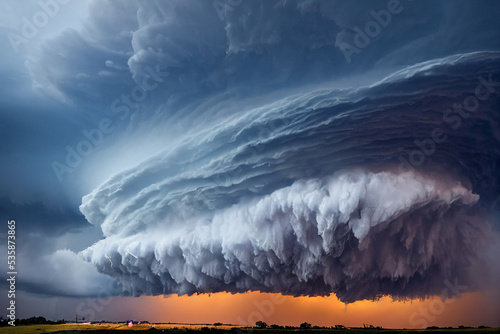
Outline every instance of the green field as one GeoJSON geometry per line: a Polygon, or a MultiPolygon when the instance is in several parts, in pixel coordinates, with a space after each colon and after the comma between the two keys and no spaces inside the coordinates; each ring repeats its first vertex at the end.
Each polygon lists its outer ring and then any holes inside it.
{"type": "Polygon", "coordinates": [[[443,329],[421,330],[371,329],[342,329],[344,330],[322,328],[316,329],[266,329],[242,327],[224,326],[185,325],[167,324],[147,324],[135,325],[131,328],[123,324],[71,324],[49,325],[31,325],[0,327],[0,334],[38,334],[45,333],[76,334],[86,332],[91,332],[91,334],[110,334],[114,333],[119,334],[162,333],[180,334],[195,333],[204,333],[221,334],[225,333],[244,334],[248,333],[261,334],[280,334],[287,333],[332,334],[393,334],[406,332],[411,333],[453,334],[482,333],[500,333],[500,328],[466,329],[443,329]]]}

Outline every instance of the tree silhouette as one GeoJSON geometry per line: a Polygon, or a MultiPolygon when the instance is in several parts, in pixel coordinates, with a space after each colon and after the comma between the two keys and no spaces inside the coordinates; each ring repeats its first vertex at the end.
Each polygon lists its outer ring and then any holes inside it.
{"type": "Polygon", "coordinates": [[[268,326],[266,322],[261,321],[257,321],[255,324],[257,327],[262,328],[267,328],[268,326]]]}
{"type": "Polygon", "coordinates": [[[309,323],[307,322],[303,322],[305,323],[300,324],[300,328],[304,329],[308,329],[312,327],[313,326],[309,323]]]}

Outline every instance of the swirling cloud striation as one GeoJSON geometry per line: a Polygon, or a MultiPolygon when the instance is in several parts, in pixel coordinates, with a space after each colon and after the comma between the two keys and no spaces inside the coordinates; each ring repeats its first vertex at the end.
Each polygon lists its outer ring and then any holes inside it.
{"type": "Polygon", "coordinates": [[[198,113],[214,116],[217,121],[197,124],[173,141],[165,144],[165,150],[132,168],[115,175],[84,198],[80,208],[90,223],[102,226],[104,238],[81,253],[101,271],[121,281],[126,295],[190,294],[224,291],[233,292],[258,291],[310,296],[335,294],[345,303],[387,295],[397,298],[416,298],[439,294],[451,282],[458,282],[469,291],[481,288],[499,261],[488,255],[498,238],[498,199],[500,183],[500,114],[500,52],[472,52],[430,60],[394,72],[368,85],[338,88],[338,84],[315,86],[252,105],[231,104],[234,112],[219,119],[213,105],[198,113]]]}

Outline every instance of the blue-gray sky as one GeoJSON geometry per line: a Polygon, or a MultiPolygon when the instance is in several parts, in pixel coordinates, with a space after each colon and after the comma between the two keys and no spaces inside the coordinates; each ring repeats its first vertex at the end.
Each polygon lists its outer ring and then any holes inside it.
{"type": "MultiPolygon", "coordinates": [[[[2,220],[16,219],[18,229],[19,289],[21,294],[82,297],[94,295],[106,287],[121,287],[125,295],[261,290],[296,295],[337,294],[345,303],[382,294],[414,298],[438,294],[445,280],[460,277],[472,292],[489,285],[491,260],[487,255],[498,240],[500,133],[499,103],[500,59],[500,5],[494,1],[325,1],[321,0],[267,1],[56,1],[23,1],[5,1],[0,4],[1,63],[0,124],[2,163],[0,169],[0,213],[2,220]]],[[[35,316],[38,310],[29,307],[22,314],[35,316]]]]}

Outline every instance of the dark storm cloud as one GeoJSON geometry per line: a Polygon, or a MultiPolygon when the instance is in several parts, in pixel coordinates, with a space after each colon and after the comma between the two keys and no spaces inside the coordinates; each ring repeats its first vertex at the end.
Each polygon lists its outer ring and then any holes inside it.
{"type": "Polygon", "coordinates": [[[180,138],[174,147],[132,169],[117,175],[84,199],[81,209],[91,223],[101,225],[105,238],[82,253],[102,271],[120,280],[128,293],[136,295],[225,291],[240,292],[255,290],[297,295],[324,295],[333,292],[345,303],[389,293],[395,297],[422,297],[438,293],[456,278],[471,290],[478,289],[476,267],[489,267],[482,255],[493,242],[488,214],[489,202],[499,193],[496,163],[500,157],[497,110],[500,85],[494,78],[500,78],[499,53],[473,53],[430,61],[407,68],[368,87],[356,89],[311,91],[239,113],[222,123],[197,129],[180,138]],[[468,101],[475,96],[478,104],[473,113],[463,114],[464,119],[451,118],[449,110],[459,104],[470,111],[468,101]],[[417,161],[413,152],[420,147],[424,161],[417,161]]]}
{"type": "Polygon", "coordinates": [[[179,103],[189,101],[194,97],[226,89],[240,89],[243,94],[255,93],[285,85],[296,85],[360,73],[375,66],[405,65],[454,53],[499,47],[496,20],[499,9],[495,1],[479,6],[466,0],[450,4],[433,1],[371,1],[363,4],[346,1],[239,1],[219,7],[213,2],[191,0],[187,1],[137,2],[99,1],[90,6],[90,16],[81,32],[69,31],[54,40],[48,41],[30,68],[35,81],[64,101],[105,101],[109,104],[116,96],[130,89],[129,74],[141,85],[148,68],[159,66],[170,73],[161,88],[153,93],[161,95],[161,103],[179,103]],[[373,23],[378,24],[379,30],[367,35],[366,30],[373,29],[373,23]],[[356,37],[359,30],[364,34],[363,38],[356,37]]]}
{"type": "MultiPolygon", "coordinates": [[[[83,199],[82,211],[91,223],[102,226],[106,238],[82,253],[103,272],[120,280],[131,294],[183,293],[257,290],[309,295],[336,292],[345,302],[386,293],[396,296],[422,296],[436,292],[446,279],[458,277],[475,289],[468,264],[483,251],[477,247],[487,244],[488,211],[498,199],[498,114],[498,86],[470,117],[447,113],[449,121],[443,120],[446,111],[475,93],[479,77],[498,82],[498,53],[481,53],[437,59],[472,51],[499,50],[500,42],[497,20],[500,7],[496,2],[455,1],[451,4],[439,1],[233,1],[180,1],[94,1],[89,6],[89,15],[80,30],[67,30],[55,37],[33,45],[26,53],[27,77],[22,80],[9,76],[1,78],[6,94],[16,91],[16,99],[25,101],[22,109],[38,111],[37,116],[17,114],[8,98],[3,97],[0,130],[7,139],[0,146],[9,164],[3,164],[0,178],[7,187],[0,195],[7,214],[18,213],[27,226],[40,225],[40,247],[52,251],[48,232],[59,235],[69,227],[82,227],[81,217],[76,214],[75,198],[82,197],[82,168],[101,170],[103,164],[88,157],[60,184],[51,167],[53,161],[63,161],[68,144],[73,147],[84,138],[81,130],[93,128],[105,117],[112,117],[116,131],[96,150],[114,147],[128,149],[122,134],[141,136],[133,130],[170,134],[157,140],[166,150],[109,179],[83,199]],[[142,102],[132,101],[127,116],[120,120],[112,103],[128,95],[156,69],[162,73],[158,86],[142,102]],[[442,128],[447,138],[413,170],[407,168],[418,142],[431,138],[436,127],[442,128]],[[389,73],[426,60],[432,60],[378,82],[372,70],[389,73]],[[379,31],[364,38],[364,45],[356,44],[358,31],[365,31],[372,21],[379,25],[379,31]],[[18,88],[31,85],[51,100],[20,94],[18,88]],[[468,256],[443,250],[460,248],[469,251],[468,256]],[[413,180],[409,190],[400,179],[413,180]],[[348,54],[345,45],[358,49],[348,54]],[[383,209],[372,213],[372,204],[383,209]],[[384,194],[398,194],[395,201],[384,194]]],[[[63,288],[50,289],[50,279],[30,285],[30,291],[51,291],[57,294],[73,293],[69,284],[56,283],[63,288]]],[[[80,263],[72,254],[53,253],[54,258],[80,263]]],[[[83,295],[96,287],[102,276],[92,276],[83,295]]]]}
{"type": "MultiPolygon", "coordinates": [[[[51,162],[58,157],[65,146],[65,141],[89,125],[89,121],[75,110],[69,110],[42,97],[31,94],[28,86],[8,84],[9,78],[2,78],[4,91],[15,90],[14,94],[3,94],[0,104],[0,126],[2,161],[0,168],[0,220],[4,222],[12,220],[16,220],[16,253],[17,267],[22,274],[17,277],[18,289],[35,293],[59,295],[79,295],[96,293],[95,286],[109,280],[94,272],[82,259],[78,264],[76,253],[70,254],[69,248],[76,252],[84,248],[77,242],[70,244],[59,239],[78,234],[80,242],[87,246],[100,237],[100,234],[89,233],[92,228],[78,209],[81,194],[77,189],[74,182],[69,181],[64,185],[58,182],[51,167],[51,162]],[[77,290],[69,287],[75,283],[75,277],[84,277],[89,283],[82,283],[77,290]],[[64,267],[71,268],[71,272],[65,271],[64,267]],[[81,273],[84,267],[89,272],[81,273]]],[[[7,264],[6,252],[1,259],[7,264]]],[[[2,287],[6,286],[7,281],[2,279],[2,287]]]]}
{"type": "Polygon", "coordinates": [[[67,29],[54,38],[41,42],[39,47],[33,47],[28,52],[26,65],[32,78],[34,87],[39,89],[47,95],[70,106],[86,107],[91,112],[102,114],[113,98],[129,89],[133,83],[127,64],[127,59],[133,55],[131,42],[132,34],[137,28],[136,16],[137,6],[134,2],[100,1],[89,6],[89,19],[84,22],[84,27],[79,31],[67,29]]]}

